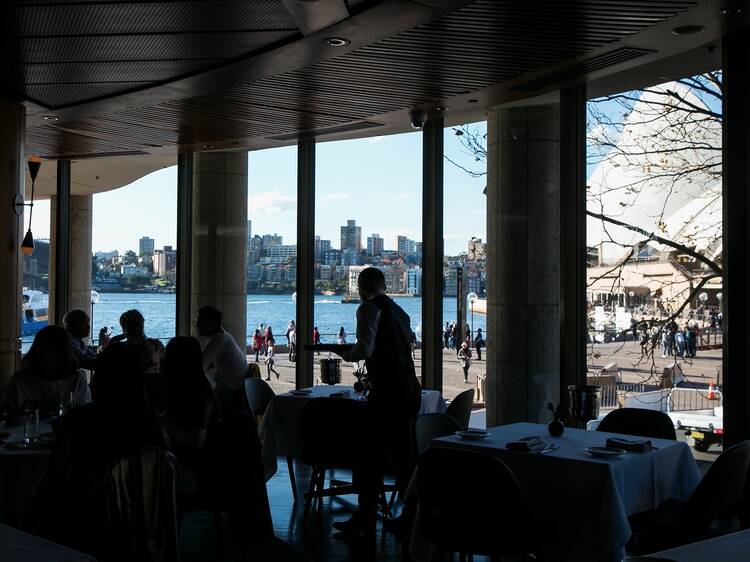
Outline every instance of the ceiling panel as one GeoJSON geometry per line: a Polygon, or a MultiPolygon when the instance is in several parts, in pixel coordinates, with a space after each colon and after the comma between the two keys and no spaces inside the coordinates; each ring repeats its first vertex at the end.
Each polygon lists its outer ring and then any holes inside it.
{"type": "MultiPolygon", "coordinates": [[[[92,139],[98,136],[100,150],[135,149],[151,146],[190,145],[240,138],[244,139],[293,138],[295,133],[340,127],[377,120],[377,116],[436,103],[445,99],[522,79],[528,75],[537,80],[540,72],[559,72],[572,62],[595,56],[614,64],[624,59],[604,56],[620,48],[622,40],[695,6],[698,2],[685,0],[479,0],[409,30],[331,58],[202,95],[179,98],[63,123],[64,127],[79,134],[71,141],[57,125],[42,125],[56,140],[45,140],[45,150],[64,148],[80,153],[91,152],[92,139]],[[82,136],[86,150],[75,146],[82,136]]],[[[132,86],[133,81],[164,80],[169,68],[155,65],[123,63],[122,67],[92,67],[88,80],[122,78],[132,86]]],[[[51,74],[61,81],[88,71],[73,64],[70,74],[50,69],[28,70],[23,79],[39,80],[51,74]]],[[[160,43],[159,48],[179,50],[179,42],[170,44],[160,43]]],[[[362,8],[366,2],[348,2],[352,9],[362,8]]],[[[203,51],[206,56],[218,53],[210,48],[203,51]]],[[[126,53],[129,46],[124,45],[115,52],[126,53]]],[[[181,71],[190,73],[188,61],[181,71]]],[[[31,146],[41,135],[31,136],[31,146]]]]}

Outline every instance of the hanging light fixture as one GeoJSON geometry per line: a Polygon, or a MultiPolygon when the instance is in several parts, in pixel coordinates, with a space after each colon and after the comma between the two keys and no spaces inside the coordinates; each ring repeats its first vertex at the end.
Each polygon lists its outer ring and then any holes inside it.
{"type": "Polygon", "coordinates": [[[36,156],[30,156],[27,163],[32,183],[30,203],[27,204],[30,208],[29,226],[21,245],[21,252],[26,255],[31,255],[34,250],[34,241],[31,229],[33,214],[35,183],[41,164],[41,159],[36,156]]]}

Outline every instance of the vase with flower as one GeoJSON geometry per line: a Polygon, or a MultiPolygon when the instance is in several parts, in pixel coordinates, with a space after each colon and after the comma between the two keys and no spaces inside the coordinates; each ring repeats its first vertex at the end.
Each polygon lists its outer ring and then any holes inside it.
{"type": "Polygon", "coordinates": [[[562,421],[562,406],[559,404],[556,406],[549,402],[546,409],[549,409],[553,415],[553,420],[548,425],[548,431],[550,435],[554,437],[558,437],[562,435],[565,427],[562,421]]]}

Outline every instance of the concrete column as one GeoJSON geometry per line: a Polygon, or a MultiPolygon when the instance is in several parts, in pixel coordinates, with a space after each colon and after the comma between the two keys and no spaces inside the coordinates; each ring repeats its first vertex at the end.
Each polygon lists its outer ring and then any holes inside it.
{"type": "Polygon", "coordinates": [[[246,348],[247,256],[246,250],[248,195],[248,158],[246,152],[195,153],[193,160],[193,197],[192,220],[193,226],[191,272],[191,308],[195,313],[201,306],[212,305],[222,311],[225,329],[231,334],[242,349],[246,348]]]}
{"type": "Polygon", "coordinates": [[[487,384],[488,426],[523,421],[547,421],[546,403],[560,401],[560,238],[559,108],[556,104],[495,110],[488,115],[488,146],[487,221],[488,304],[487,321],[488,344],[487,384]]]}
{"type": "Polygon", "coordinates": [[[22,198],[25,173],[24,143],[25,131],[25,107],[17,102],[0,101],[0,181],[0,394],[16,369],[20,358],[20,327],[22,280],[22,269],[23,265],[20,247],[23,235],[23,208],[16,208],[14,204],[17,198],[22,198]],[[15,214],[18,209],[21,213],[15,214]]]}
{"type": "MultiPolygon", "coordinates": [[[[69,253],[70,259],[69,270],[70,279],[68,300],[69,304],[69,309],[80,308],[91,314],[92,241],[93,195],[88,195],[70,197],[70,242],[69,253]]],[[[49,278],[49,319],[55,318],[55,281],[56,271],[55,260],[57,249],[57,240],[53,235],[50,245],[49,278]]],[[[52,196],[50,218],[52,233],[56,232],[56,197],[52,196]]],[[[92,324],[92,334],[97,331],[92,324]]]]}

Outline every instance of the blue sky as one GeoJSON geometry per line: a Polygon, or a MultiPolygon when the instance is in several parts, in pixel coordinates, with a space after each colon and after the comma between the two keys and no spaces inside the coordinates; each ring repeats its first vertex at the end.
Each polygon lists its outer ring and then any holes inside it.
{"type": "MultiPolygon", "coordinates": [[[[354,218],[362,228],[363,245],[373,232],[385,237],[385,248],[395,248],[396,235],[402,234],[421,241],[421,132],[317,144],[316,233],[339,248],[341,225],[354,218]]],[[[94,196],[93,251],[137,249],[139,237],[146,235],[155,238],[157,248],[175,244],[176,216],[176,166],[155,172],[123,188],[94,196]]],[[[296,146],[250,152],[248,184],[249,195],[248,216],[253,222],[253,234],[277,233],[283,235],[285,243],[296,243],[296,146]]],[[[485,177],[473,178],[445,161],[445,253],[455,254],[466,249],[468,239],[474,236],[486,239],[486,201],[482,192],[486,184],[485,177]]],[[[445,131],[445,153],[473,168],[473,158],[465,153],[450,128],[445,131]]],[[[33,230],[36,237],[49,237],[49,204],[41,201],[36,209],[33,230]]],[[[484,130],[485,124],[476,125],[484,130]]]]}

